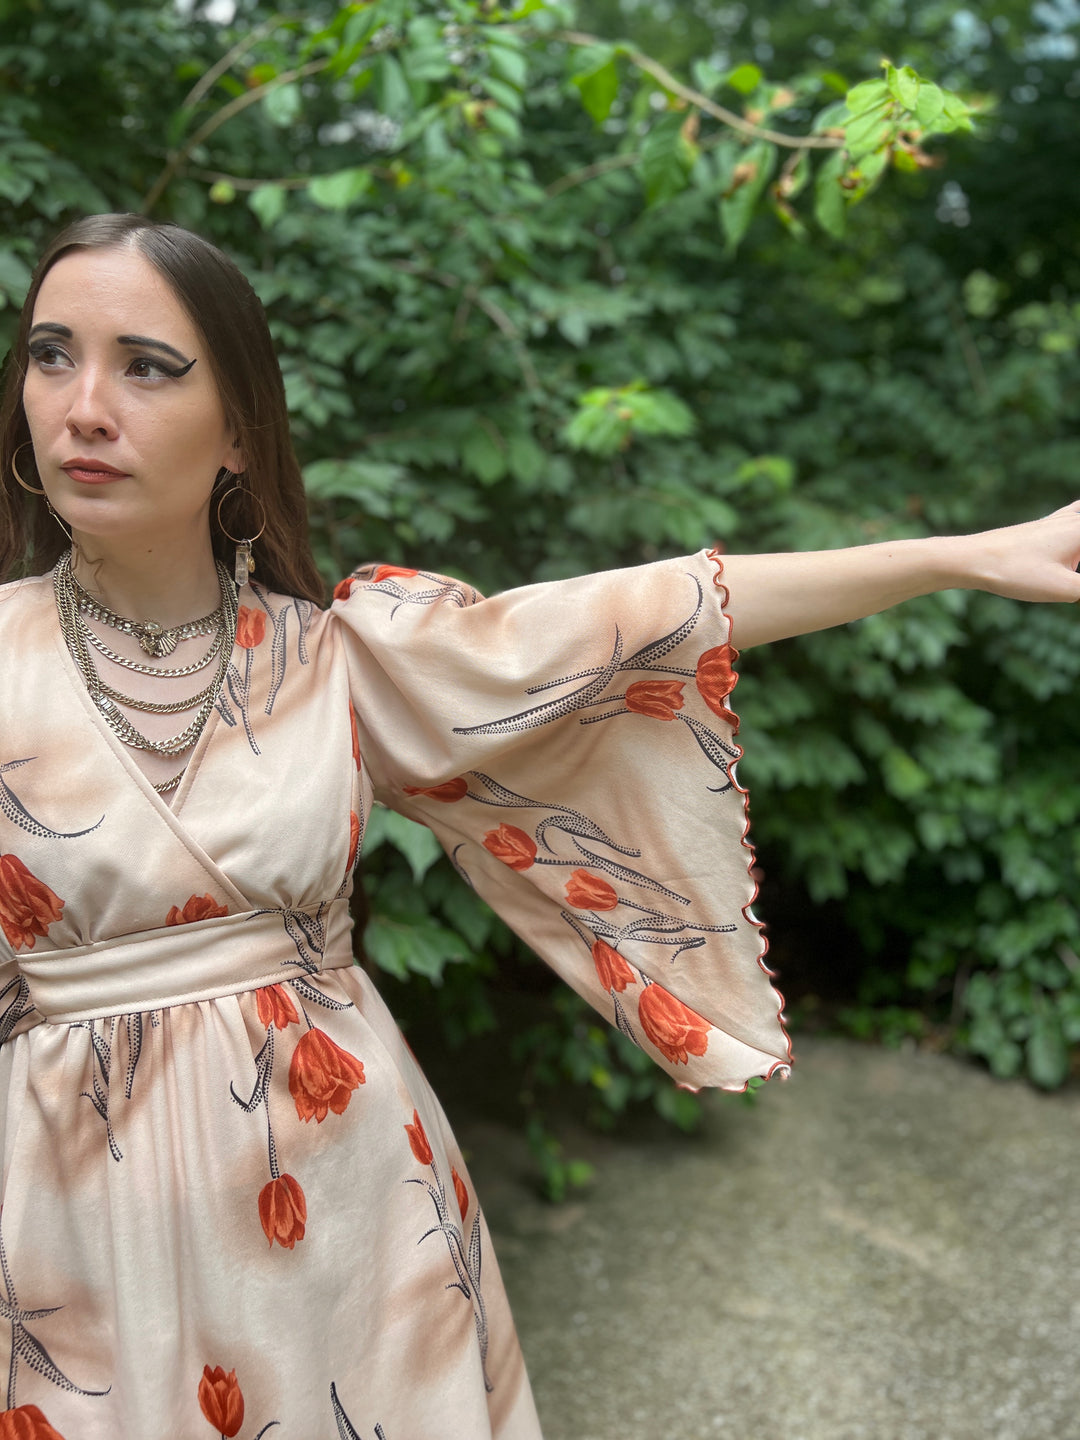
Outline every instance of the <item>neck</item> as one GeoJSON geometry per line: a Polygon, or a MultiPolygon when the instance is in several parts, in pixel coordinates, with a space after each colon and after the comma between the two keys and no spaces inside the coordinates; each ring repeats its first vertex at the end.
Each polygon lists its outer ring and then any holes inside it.
{"type": "Polygon", "coordinates": [[[87,592],[117,614],[139,622],[154,621],[169,629],[214,611],[221,602],[221,589],[208,533],[198,544],[169,546],[126,544],[111,545],[97,536],[86,536],[74,531],[73,574],[87,592]]]}

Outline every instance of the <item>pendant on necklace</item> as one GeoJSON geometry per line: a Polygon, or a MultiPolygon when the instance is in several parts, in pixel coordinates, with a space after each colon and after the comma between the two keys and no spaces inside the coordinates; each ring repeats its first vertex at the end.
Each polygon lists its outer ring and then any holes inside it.
{"type": "Polygon", "coordinates": [[[159,658],[169,655],[176,649],[177,639],[175,632],[164,630],[162,626],[156,622],[147,622],[142,626],[139,641],[141,647],[147,655],[159,658]]]}

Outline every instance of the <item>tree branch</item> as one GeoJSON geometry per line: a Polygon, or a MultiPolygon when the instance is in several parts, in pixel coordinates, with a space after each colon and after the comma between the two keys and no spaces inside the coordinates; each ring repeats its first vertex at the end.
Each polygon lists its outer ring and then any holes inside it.
{"type": "Polygon", "coordinates": [[[201,76],[181,103],[180,109],[193,108],[232,65],[263,38],[281,25],[296,20],[303,19],[302,15],[274,15],[258,26],[236,44],[207,71],[201,76]]]}
{"type": "MultiPolygon", "coordinates": [[[[751,138],[767,140],[775,144],[794,149],[837,149],[843,146],[843,138],[823,135],[795,136],[756,125],[713,101],[705,95],[680,81],[658,62],[632,47],[620,47],[620,52],[637,68],[652,76],[665,89],[729,127],[751,138]]],[[[602,46],[609,43],[599,37],[576,31],[560,31],[556,37],[576,46],[602,46]]]]}
{"type": "Polygon", "coordinates": [[[310,62],[291,71],[285,71],[259,86],[236,97],[216,112],[188,139],[180,150],[174,152],[142,202],[141,214],[149,214],[173,177],[192,151],[230,118],[263,98],[272,90],[325,69],[329,63],[329,58],[310,62]]]}

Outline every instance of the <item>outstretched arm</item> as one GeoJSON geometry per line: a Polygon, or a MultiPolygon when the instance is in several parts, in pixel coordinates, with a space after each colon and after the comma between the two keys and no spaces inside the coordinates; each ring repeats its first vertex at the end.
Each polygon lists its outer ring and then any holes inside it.
{"type": "Polygon", "coordinates": [[[723,556],[724,579],[729,588],[734,642],[740,649],[834,626],[884,610],[906,599],[948,588],[978,589],[1026,601],[1080,602],[1080,501],[1039,520],[965,536],[909,539],[827,551],[723,556]]]}

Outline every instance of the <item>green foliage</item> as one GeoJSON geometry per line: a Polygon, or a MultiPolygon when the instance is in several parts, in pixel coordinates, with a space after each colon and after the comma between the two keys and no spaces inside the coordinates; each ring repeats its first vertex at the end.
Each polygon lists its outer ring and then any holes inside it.
{"type": "MultiPolygon", "coordinates": [[[[965,51],[953,22],[962,5],[920,3],[900,28],[888,0],[840,0],[826,11],[774,3],[660,24],[650,7],[451,1],[436,14],[419,0],[319,3],[282,15],[253,2],[227,27],[150,0],[43,0],[5,9],[0,30],[0,343],[9,337],[34,257],[58,225],[84,210],[139,209],[198,228],[237,257],[266,305],[280,352],[321,567],[332,582],[367,557],[447,569],[488,590],[723,543],[734,549],[812,548],[1001,523],[1066,502],[1080,489],[1080,448],[1072,431],[1080,377],[1080,185],[1070,64],[1042,59],[1039,104],[1010,98],[1031,65],[1027,8],[1005,3],[1009,26],[965,51]]],[[[999,1073],[1058,1085],[1080,1034],[1080,1007],[1075,686],[1080,668],[1074,614],[947,592],[849,628],[746,656],[739,690],[758,838],[772,891],[838,901],[865,951],[863,992],[847,1023],[893,1040],[933,1022],[999,1073]]],[[[463,1040],[493,1023],[496,972],[532,973],[502,925],[455,877],[426,831],[376,810],[365,847],[369,959],[439,1005],[448,1035],[463,1040]]],[[[581,1086],[597,1119],[646,1103],[677,1124],[692,1124],[693,1103],[567,996],[544,1002],[518,1053],[534,1145],[552,1194],[583,1178],[548,1142],[541,1096],[558,1082],[581,1086]]]]}

